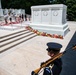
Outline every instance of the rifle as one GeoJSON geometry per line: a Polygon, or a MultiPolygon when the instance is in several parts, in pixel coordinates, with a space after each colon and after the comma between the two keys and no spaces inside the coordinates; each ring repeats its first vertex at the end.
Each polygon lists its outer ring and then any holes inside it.
{"type": "MultiPolygon", "coordinates": [[[[53,61],[54,61],[62,56],[66,51],[62,52],[57,54],[53,57],[44,62],[39,68],[31,72],[31,75],[38,75],[39,71],[43,68],[47,66],[49,64],[53,63],[53,61]]],[[[72,49],[76,49],[76,45],[74,45],[72,49]]],[[[68,48],[67,50],[71,48],[72,47],[68,48]]]]}
{"type": "Polygon", "coordinates": [[[60,53],[59,53],[53,57],[44,62],[40,67],[41,68],[35,69],[37,70],[32,71],[31,75],[38,75],[39,71],[43,68],[47,66],[49,64],[50,64],[58,58],[60,58],[63,54],[64,52],[60,53]]]}

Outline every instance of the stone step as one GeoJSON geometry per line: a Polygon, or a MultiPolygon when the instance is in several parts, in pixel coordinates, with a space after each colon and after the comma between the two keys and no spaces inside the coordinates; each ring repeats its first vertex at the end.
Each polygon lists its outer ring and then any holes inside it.
{"type": "Polygon", "coordinates": [[[28,32],[30,33],[26,33],[23,35],[12,38],[5,41],[0,44],[0,48],[6,45],[14,42],[24,38],[29,36],[35,33],[31,32],[28,32]]]}
{"type": "Polygon", "coordinates": [[[38,35],[34,34],[31,34],[33,35],[28,35],[28,37],[25,36],[21,39],[14,42],[8,44],[0,48],[0,53],[1,53],[9,49],[22,43],[25,42],[30,39],[38,35]]]}
{"type": "Polygon", "coordinates": [[[23,31],[20,31],[10,34],[3,36],[0,37],[0,53],[4,52],[5,51],[11,49],[11,48],[20,44],[27,41],[28,40],[36,36],[38,36],[32,32],[25,30],[21,30],[23,31]]]}
{"type": "Polygon", "coordinates": [[[24,31],[10,36],[4,37],[6,38],[1,38],[0,41],[1,44],[3,42],[14,38],[25,34],[30,32],[28,31],[24,31]]]}
{"type": "Polygon", "coordinates": [[[23,30],[17,31],[7,35],[0,36],[0,39],[5,38],[12,35],[20,33],[26,31],[24,28],[23,30]]]}
{"type": "Polygon", "coordinates": [[[8,26],[0,26],[0,29],[5,30],[13,30],[11,31],[16,30],[23,28],[21,27],[23,26],[14,26],[10,25],[8,26]]]}

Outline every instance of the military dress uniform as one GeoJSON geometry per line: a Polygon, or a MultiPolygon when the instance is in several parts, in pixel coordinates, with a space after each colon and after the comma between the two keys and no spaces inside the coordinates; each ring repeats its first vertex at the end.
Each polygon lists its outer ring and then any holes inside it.
{"type": "MultiPolygon", "coordinates": [[[[46,67],[45,68],[43,74],[44,75],[59,75],[62,69],[62,63],[61,58],[56,59],[53,63],[54,64],[50,64],[46,67]]],[[[48,48],[46,49],[48,52],[52,50],[52,51],[56,52],[54,51],[60,51],[60,50],[62,47],[62,45],[57,43],[52,42],[48,42],[50,43],[47,43],[48,48]]]]}

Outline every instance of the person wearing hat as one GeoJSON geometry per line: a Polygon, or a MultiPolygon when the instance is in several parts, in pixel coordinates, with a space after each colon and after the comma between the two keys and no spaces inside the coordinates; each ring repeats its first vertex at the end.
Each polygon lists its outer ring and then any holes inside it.
{"type": "MultiPolygon", "coordinates": [[[[62,67],[62,63],[61,58],[56,59],[53,63],[54,64],[50,64],[46,67],[44,69],[43,75],[59,75],[61,71],[62,67]]],[[[50,42],[48,43],[47,44],[48,48],[46,49],[48,53],[49,56],[52,57],[59,53],[61,48],[62,48],[62,45],[58,43],[50,42]]]]}

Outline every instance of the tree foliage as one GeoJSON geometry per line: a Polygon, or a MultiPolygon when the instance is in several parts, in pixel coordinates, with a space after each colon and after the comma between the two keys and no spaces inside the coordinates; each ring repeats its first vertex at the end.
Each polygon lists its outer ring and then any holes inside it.
{"type": "Polygon", "coordinates": [[[67,16],[68,20],[75,20],[76,22],[76,0],[1,0],[2,4],[2,8],[12,8],[21,9],[19,8],[25,9],[25,10],[27,14],[31,14],[31,8],[30,10],[31,6],[37,5],[41,5],[54,4],[63,4],[67,5],[67,16]]]}
{"type": "Polygon", "coordinates": [[[38,5],[44,5],[50,3],[46,0],[2,0],[2,7],[5,8],[13,8],[20,9],[21,8],[26,10],[26,13],[30,14],[31,12],[31,8],[30,10],[31,6],[38,5]]]}

